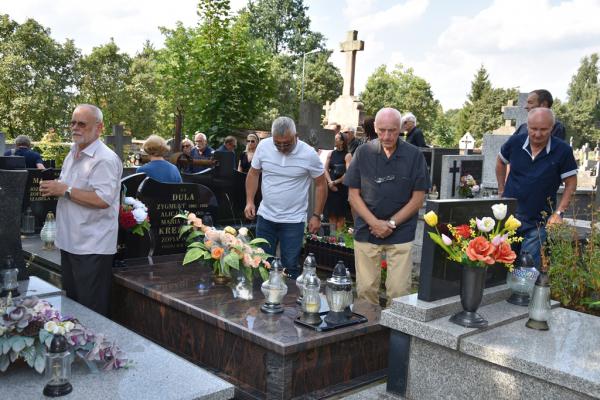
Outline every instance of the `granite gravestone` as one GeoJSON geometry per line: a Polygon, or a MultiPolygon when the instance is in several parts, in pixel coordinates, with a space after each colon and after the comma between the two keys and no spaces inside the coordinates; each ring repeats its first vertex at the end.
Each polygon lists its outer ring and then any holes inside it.
{"type": "Polygon", "coordinates": [[[318,104],[307,102],[302,102],[300,105],[300,109],[299,122],[297,128],[298,138],[316,149],[333,149],[335,138],[333,134],[333,130],[325,129],[321,126],[321,108],[318,104]]]}
{"type": "Polygon", "coordinates": [[[527,122],[528,113],[525,107],[527,104],[528,93],[519,93],[518,101],[516,106],[510,105],[502,107],[503,115],[506,121],[507,120],[515,121],[515,130],[522,124],[527,122]]]}
{"type": "Polygon", "coordinates": [[[479,155],[450,155],[443,156],[441,172],[442,173],[439,194],[440,192],[440,199],[444,199],[459,198],[458,189],[461,176],[471,175],[476,181],[478,185],[481,183],[483,163],[483,156],[479,155]]]}
{"type": "Polygon", "coordinates": [[[26,165],[25,158],[21,156],[0,156],[0,169],[9,170],[19,170],[26,169],[26,165]]]}
{"type": "Polygon", "coordinates": [[[442,174],[442,163],[444,155],[459,155],[459,149],[443,148],[418,148],[424,154],[427,165],[429,170],[432,187],[432,189],[434,185],[439,190],[441,184],[442,174]]]}
{"type": "Polygon", "coordinates": [[[495,169],[496,167],[497,157],[503,144],[512,136],[510,135],[505,135],[485,134],[483,137],[482,153],[483,157],[483,170],[481,183],[482,189],[487,189],[493,192],[497,192],[497,183],[495,169]]]}
{"type": "Polygon", "coordinates": [[[56,215],[56,208],[58,199],[55,197],[42,196],[39,187],[41,180],[51,180],[58,179],[61,171],[58,169],[47,169],[43,170],[35,169],[28,169],[28,176],[23,203],[22,211],[25,212],[30,208],[35,218],[35,232],[39,233],[44,224],[47,214],[51,211],[56,215]]]}
{"type": "Polygon", "coordinates": [[[12,256],[16,266],[19,270],[18,280],[28,279],[28,275],[25,265],[21,242],[21,213],[22,205],[28,174],[27,170],[4,170],[0,169],[0,264],[0,268],[4,268],[5,262],[8,256],[12,256]]]}
{"type": "MultiPolygon", "coordinates": [[[[150,253],[151,244],[147,233],[143,236],[141,236],[134,234],[119,227],[117,246],[116,260],[123,260],[131,258],[146,257],[150,253]]],[[[146,178],[146,173],[138,173],[136,174],[130,175],[121,179],[121,200],[125,197],[132,197],[137,198],[138,187],[146,178]]]]}
{"type": "MultiPolygon", "coordinates": [[[[429,238],[427,233],[432,228],[424,227],[422,254],[420,269],[418,299],[426,301],[433,301],[457,295],[459,294],[461,275],[461,266],[447,259],[447,254],[429,238]]],[[[455,226],[463,224],[469,224],[470,219],[488,216],[493,217],[491,206],[497,203],[502,202],[508,206],[507,216],[515,213],[517,204],[516,199],[464,199],[452,200],[427,200],[426,212],[433,210],[438,216],[439,225],[451,224],[455,226]]],[[[507,269],[499,264],[487,268],[486,287],[491,287],[505,283],[507,269]]]]}
{"type": "Polygon", "coordinates": [[[215,216],[218,210],[217,203],[214,193],[206,187],[198,184],[186,183],[161,183],[147,177],[138,188],[138,198],[147,206],[151,227],[152,250],[149,255],[163,255],[184,253],[186,249],[185,240],[179,238],[179,228],[185,221],[172,218],[180,212],[187,211],[194,213],[201,218],[208,214],[215,216]]]}
{"type": "Polygon", "coordinates": [[[124,127],[121,125],[113,125],[113,135],[105,137],[105,143],[108,145],[113,147],[114,152],[118,155],[121,160],[125,160],[124,154],[124,150],[125,146],[131,145],[132,141],[131,136],[124,135],[124,127]]]}

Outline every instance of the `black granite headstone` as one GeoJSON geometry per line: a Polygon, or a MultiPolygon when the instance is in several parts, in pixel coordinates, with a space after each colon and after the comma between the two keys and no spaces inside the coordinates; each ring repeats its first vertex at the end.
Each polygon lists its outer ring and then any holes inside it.
{"type": "MultiPolygon", "coordinates": [[[[457,295],[459,294],[461,274],[461,266],[447,259],[447,254],[428,237],[429,226],[425,226],[423,237],[422,256],[421,260],[418,299],[426,301],[433,301],[457,295]]],[[[456,225],[468,224],[470,219],[474,218],[493,217],[491,206],[498,203],[505,203],[508,208],[507,216],[515,213],[517,203],[516,199],[449,199],[445,200],[427,200],[426,212],[433,210],[438,216],[439,223],[456,225]]],[[[496,286],[505,283],[507,269],[501,265],[494,265],[487,268],[486,287],[496,286]]]]}
{"type": "Polygon", "coordinates": [[[147,207],[150,220],[152,241],[153,246],[152,255],[163,255],[184,253],[186,249],[185,240],[179,238],[179,228],[184,222],[180,220],[173,220],[173,216],[183,211],[194,212],[198,217],[203,217],[208,213],[214,216],[218,210],[216,198],[213,192],[208,188],[199,184],[185,183],[178,184],[157,182],[151,178],[145,178],[138,190],[138,197],[147,207]]]}
{"type": "Polygon", "coordinates": [[[22,205],[28,174],[26,170],[0,170],[0,268],[3,268],[7,256],[12,256],[16,266],[19,270],[18,280],[28,279],[28,275],[25,265],[21,242],[21,213],[22,205]]]}
{"type": "MultiPolygon", "coordinates": [[[[151,244],[149,238],[149,233],[142,236],[129,232],[119,227],[117,246],[117,253],[115,259],[120,261],[131,258],[145,257],[148,256],[151,248],[151,244]]],[[[136,198],[139,186],[146,178],[146,173],[138,173],[136,174],[130,175],[121,179],[121,200],[125,197],[132,197],[136,198]]]]}
{"type": "Polygon", "coordinates": [[[445,148],[432,148],[431,157],[431,170],[430,168],[431,175],[430,175],[432,186],[435,185],[438,189],[441,187],[442,167],[442,161],[444,155],[459,155],[459,149],[445,148]]]}
{"type": "Polygon", "coordinates": [[[474,178],[478,185],[480,185],[482,181],[483,171],[483,160],[461,160],[461,176],[470,175],[474,178]]]}
{"type": "Polygon", "coordinates": [[[213,153],[213,157],[216,162],[216,166],[213,170],[213,176],[220,178],[228,178],[232,176],[232,172],[237,169],[237,165],[235,165],[234,160],[234,153],[229,151],[216,151],[213,153]]]}
{"type": "Polygon", "coordinates": [[[19,156],[0,156],[0,169],[7,170],[13,170],[26,169],[25,157],[19,156]]]}
{"type": "Polygon", "coordinates": [[[35,218],[35,232],[39,233],[44,224],[47,213],[51,211],[56,214],[57,198],[53,197],[42,196],[40,190],[39,191],[40,180],[51,180],[58,179],[61,171],[58,169],[47,169],[43,170],[35,169],[28,169],[28,176],[22,210],[23,214],[30,207],[35,218]]]}

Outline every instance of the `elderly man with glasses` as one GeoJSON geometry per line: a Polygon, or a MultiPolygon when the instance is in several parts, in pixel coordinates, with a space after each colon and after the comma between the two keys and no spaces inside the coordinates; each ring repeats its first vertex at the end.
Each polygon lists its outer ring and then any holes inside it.
{"type": "Polygon", "coordinates": [[[401,120],[400,112],[392,108],[383,108],[377,113],[374,123],[378,138],[359,146],[345,175],[343,183],[349,187],[349,201],[355,213],[354,245],[357,280],[357,296],[375,304],[379,303],[378,291],[380,286],[382,253],[386,256],[388,268],[387,279],[385,283],[388,305],[394,297],[410,294],[412,265],[411,249],[416,230],[418,209],[423,205],[425,193],[429,188],[429,175],[423,154],[415,147],[399,139],[401,120]]]}
{"type": "Polygon", "coordinates": [[[205,134],[201,132],[197,131],[195,134],[195,146],[192,150],[192,157],[195,159],[209,159],[213,156],[214,149],[208,146],[207,138],[205,134]]]}
{"type": "Polygon", "coordinates": [[[261,141],[256,150],[246,180],[246,206],[244,212],[246,217],[251,220],[257,217],[256,235],[269,241],[264,251],[274,256],[278,243],[280,246],[281,260],[289,276],[295,279],[300,273],[298,262],[302,246],[305,224],[307,219],[308,195],[311,182],[314,179],[316,190],[314,213],[309,217],[308,228],[311,233],[316,233],[320,227],[324,205],[327,195],[327,186],[323,165],[314,149],[303,141],[297,140],[295,122],[289,117],[280,117],[274,120],[271,130],[272,137],[261,141]],[[262,174],[261,188],[262,200],[257,212],[254,202],[259,180],[262,174]]]}

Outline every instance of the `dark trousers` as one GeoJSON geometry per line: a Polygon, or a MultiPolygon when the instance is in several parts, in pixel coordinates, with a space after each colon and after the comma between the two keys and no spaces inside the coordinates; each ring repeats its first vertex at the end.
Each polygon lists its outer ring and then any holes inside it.
{"type": "Polygon", "coordinates": [[[112,277],[112,268],[114,255],[95,254],[83,255],[74,254],[61,250],[62,285],[68,297],[93,310],[103,315],[108,315],[110,294],[112,277]]]}

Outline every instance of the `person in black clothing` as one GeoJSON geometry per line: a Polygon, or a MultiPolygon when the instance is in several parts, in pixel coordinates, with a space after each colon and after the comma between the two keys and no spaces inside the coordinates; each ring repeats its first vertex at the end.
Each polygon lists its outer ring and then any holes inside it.
{"type": "Polygon", "coordinates": [[[425,141],[423,133],[421,129],[417,128],[417,122],[416,118],[412,113],[408,112],[402,118],[402,130],[404,134],[406,142],[418,147],[428,147],[425,141]]]}
{"type": "Polygon", "coordinates": [[[4,156],[21,156],[25,158],[26,168],[39,169],[45,169],[42,159],[40,154],[30,149],[31,145],[31,142],[28,136],[24,135],[19,135],[15,140],[15,144],[16,148],[11,150],[7,150],[4,154],[4,156]]]}
{"type": "MultiPolygon", "coordinates": [[[[538,107],[551,108],[553,104],[553,97],[549,91],[544,89],[538,89],[529,93],[526,104],[524,107],[528,112],[538,107]]],[[[560,121],[556,120],[551,132],[551,136],[561,138],[559,139],[565,140],[566,136],[565,127],[560,121]]],[[[527,123],[522,123],[512,135],[523,134],[521,133],[528,134],[528,130],[527,123]]]]}
{"type": "Polygon", "coordinates": [[[369,117],[364,120],[363,126],[365,133],[365,142],[367,142],[378,138],[374,125],[374,119],[373,117],[369,117]]]}
{"type": "Polygon", "coordinates": [[[356,128],[352,126],[345,126],[342,130],[342,134],[344,135],[346,142],[348,151],[352,156],[360,144],[359,140],[357,140],[355,136],[356,130],[356,128]]]}
{"type": "Polygon", "coordinates": [[[251,133],[247,136],[246,143],[246,149],[241,155],[238,167],[238,171],[241,172],[247,173],[251,166],[251,162],[255,151],[259,141],[258,135],[251,133]]]}
{"type": "Polygon", "coordinates": [[[341,132],[335,135],[335,148],[332,152],[328,154],[325,164],[325,176],[328,183],[328,195],[325,208],[325,212],[330,223],[334,225],[336,230],[339,231],[343,229],[345,224],[345,218],[349,211],[350,207],[348,200],[348,188],[342,184],[344,176],[352,158],[351,154],[349,153],[345,138],[341,132]]]}

